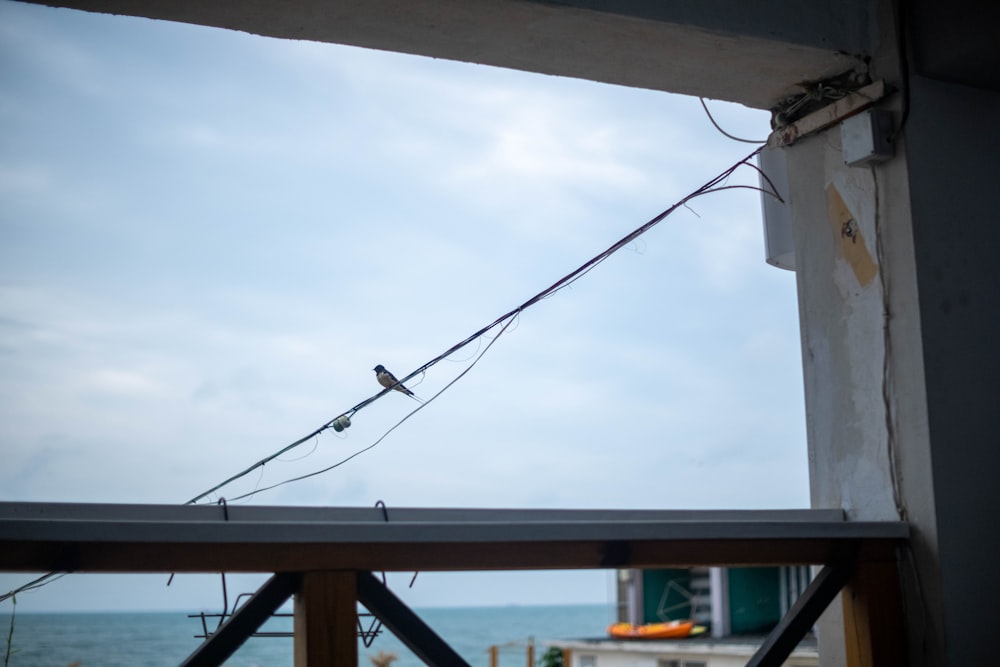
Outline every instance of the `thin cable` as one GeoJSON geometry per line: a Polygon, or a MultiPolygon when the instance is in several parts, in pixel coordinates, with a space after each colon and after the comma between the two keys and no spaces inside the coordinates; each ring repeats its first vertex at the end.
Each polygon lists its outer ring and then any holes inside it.
{"type": "MultiPolygon", "coordinates": [[[[265,468],[261,466],[258,477],[254,486],[254,490],[259,489],[262,482],[265,468]]],[[[296,461],[306,458],[310,455],[315,451],[315,447],[309,454],[293,460],[296,461]]],[[[225,500],[224,498],[221,500],[225,500]]]]}
{"type": "Polygon", "coordinates": [[[750,140],[737,137],[725,131],[721,127],[716,121],[707,106],[704,97],[698,97],[705,112],[713,126],[722,134],[728,138],[738,142],[754,144],[765,144],[767,140],[750,140]]]}
{"type": "MultiPolygon", "coordinates": [[[[633,241],[692,199],[712,193],[735,189],[749,189],[759,191],[782,200],[776,190],[769,192],[758,187],[743,185],[717,185],[726,182],[736,169],[744,165],[760,170],[748,162],[763,148],[759,148],[748,156],[680,201],[615,243],[606,250],[516,308],[503,315],[493,322],[403,378],[400,384],[421,373],[462,347],[483,336],[496,326],[506,321],[500,332],[490,341],[471,365],[423,404],[409,413],[373,443],[342,460],[326,468],[289,479],[237,497],[232,500],[239,500],[285,484],[306,479],[329,471],[372,449],[393,431],[417,412],[438,397],[471,370],[523,310],[573,284],[613,254],[633,241]]],[[[390,390],[386,389],[368,401],[372,401],[390,390]]]]}
{"type": "Polygon", "coordinates": [[[15,595],[12,599],[12,610],[11,612],[9,628],[6,640],[6,646],[3,663],[4,667],[8,667],[10,657],[13,651],[13,638],[15,625],[16,607],[17,601],[15,595]]]}
{"type": "Polygon", "coordinates": [[[269,490],[291,483],[304,480],[330,471],[346,463],[360,455],[372,449],[379,444],[390,434],[410,418],[437,398],[471,370],[514,321],[519,318],[511,317],[501,330],[479,354],[472,363],[457,376],[424,403],[420,405],[402,418],[371,444],[332,465],[322,469],[284,480],[278,483],[232,498],[233,502],[244,499],[269,490]]]}
{"type": "Polygon", "coordinates": [[[244,470],[187,501],[185,504],[193,504],[232,482],[248,474],[257,468],[262,466],[303,443],[317,436],[326,430],[332,427],[334,422],[339,419],[339,415],[308,435],[301,438],[286,446],[277,452],[255,463],[244,470]]]}
{"type": "MultiPolygon", "coordinates": [[[[760,147],[667,209],[640,226],[576,269],[526,301],[453,346],[403,378],[400,384],[421,373],[472,342],[476,341],[497,326],[504,324],[501,330],[478,355],[473,363],[436,394],[406,416],[379,438],[376,442],[329,467],[235,497],[232,501],[241,500],[282,485],[324,473],[341,465],[374,447],[411,416],[434,400],[461,378],[475,365],[523,310],[569,286],[616,252],[647,232],[675,211],[697,197],[727,189],[746,188],[755,190],[783,201],[770,179],[755,165],[750,162],[764,147],[760,147]],[[740,166],[748,166],[760,173],[770,186],[770,191],[758,187],[738,185],[730,186],[722,185],[740,166]]],[[[371,403],[390,392],[392,388],[387,388],[327,422],[311,433],[295,441],[191,499],[184,504],[193,504],[307,441],[331,428],[342,417],[350,417],[371,403]]],[[[0,602],[6,601],[18,593],[39,588],[69,573],[53,571],[1,596],[0,602]]]]}
{"type": "Polygon", "coordinates": [[[317,450],[319,442],[319,436],[316,436],[313,440],[313,445],[309,452],[291,459],[283,459],[279,458],[278,461],[285,463],[296,462],[308,457],[312,455],[317,450]]]}
{"type": "Polygon", "coordinates": [[[19,587],[0,596],[0,602],[3,602],[16,596],[17,594],[40,588],[45,585],[65,576],[69,572],[50,572],[26,583],[19,587]]]}
{"type": "Polygon", "coordinates": [[[475,357],[478,353],[481,348],[482,344],[482,340],[477,338],[477,348],[469,355],[462,359],[444,359],[447,361],[454,363],[465,363],[469,361],[475,357]]]}
{"type": "Polygon", "coordinates": [[[892,495],[898,518],[902,521],[908,521],[908,513],[901,487],[901,476],[898,469],[894,403],[892,393],[893,388],[892,315],[889,301],[890,287],[886,270],[883,222],[879,208],[880,203],[878,171],[873,164],[871,171],[873,181],[875,219],[874,223],[876,255],[882,302],[882,337],[883,345],[881,390],[886,436],[886,445],[892,495]]]}
{"type": "MultiPolygon", "coordinates": [[[[519,313],[570,285],[616,252],[647,232],[680,207],[686,205],[688,201],[703,195],[727,189],[746,188],[761,191],[781,199],[771,183],[772,193],[756,187],[740,185],[722,185],[742,165],[761,171],[749,161],[761,151],[763,147],[759,147],[751,153],[670,207],[614,243],[605,250],[592,258],[573,271],[513,309],[504,314],[400,379],[397,384],[403,384],[479,338],[519,313]]],[[[358,412],[391,391],[391,386],[364,400],[308,435],[292,443],[190,500],[186,504],[192,504],[232,482],[242,477],[284,453],[332,427],[339,417],[352,417],[358,412]]]]}

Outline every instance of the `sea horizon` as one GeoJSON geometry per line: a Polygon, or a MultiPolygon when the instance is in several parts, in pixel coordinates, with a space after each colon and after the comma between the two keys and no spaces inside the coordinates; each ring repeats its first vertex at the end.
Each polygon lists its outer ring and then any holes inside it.
{"type": "MultiPolygon", "coordinates": [[[[79,663],[81,667],[164,667],[182,662],[200,645],[202,628],[198,610],[157,610],[120,611],[94,610],[16,612],[9,667],[51,667],[79,663]]],[[[513,603],[498,605],[426,606],[413,610],[473,667],[488,667],[490,646],[501,646],[500,664],[523,665],[527,643],[534,643],[536,657],[540,657],[548,640],[591,638],[604,635],[614,610],[610,603],[530,604],[513,603]]],[[[229,667],[291,667],[293,662],[291,637],[252,637],[225,663],[229,667]]],[[[392,667],[417,667],[424,664],[384,628],[368,647],[359,639],[358,648],[359,664],[366,664],[381,651],[397,655],[392,667]]],[[[269,632],[290,632],[293,623],[291,617],[275,617],[261,628],[269,632]]],[[[0,642],[0,656],[5,648],[10,612],[0,614],[0,628],[5,640],[0,642]]],[[[367,628],[372,617],[364,617],[362,625],[367,628]]]]}
{"type": "MultiPolygon", "coordinates": [[[[198,613],[202,611],[209,613],[209,607],[196,609],[192,612],[192,607],[147,608],[143,607],[114,609],[91,609],[73,608],[54,610],[25,610],[19,607],[16,610],[16,616],[35,614],[152,614],[167,613],[198,613]]],[[[580,602],[564,603],[560,602],[544,603],[513,603],[493,604],[424,605],[412,607],[414,611],[429,610],[495,609],[500,608],[533,608],[614,606],[611,602],[580,602]]],[[[0,611],[0,617],[5,618],[10,616],[11,608],[0,611]]],[[[290,603],[281,607],[278,611],[291,611],[292,607],[290,603]]]]}

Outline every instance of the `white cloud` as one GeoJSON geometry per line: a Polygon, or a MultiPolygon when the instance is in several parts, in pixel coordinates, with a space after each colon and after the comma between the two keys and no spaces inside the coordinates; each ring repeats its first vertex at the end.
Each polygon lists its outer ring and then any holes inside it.
{"type": "MultiPolygon", "coordinates": [[[[16,35],[0,31],[0,49],[22,53],[24,80],[53,68],[44,49],[58,41],[101,66],[71,65],[89,96],[74,88],[17,88],[16,105],[35,109],[70,97],[82,106],[43,132],[25,114],[8,116],[17,139],[5,161],[10,206],[0,213],[0,230],[18,243],[0,247],[0,443],[9,463],[0,470],[4,499],[180,503],[274,452],[378,391],[372,367],[381,362],[402,376],[566,274],[750,151],[719,138],[694,99],[327,45],[272,40],[155,22],[121,25],[115,19],[25,7],[17,13],[44,16],[16,35]],[[137,60],[125,37],[149,41],[137,60]]],[[[739,191],[699,199],[680,211],[579,281],[526,311],[470,373],[369,451],[326,474],[260,494],[253,502],[368,505],[381,498],[391,505],[601,507],[790,506],[807,502],[793,277],[763,265],[757,194],[739,191]]],[[[231,497],[334,464],[375,442],[418,404],[394,393],[360,411],[344,434],[324,433],[218,493],[231,497]]],[[[438,393],[490,341],[483,338],[408,383],[424,399],[438,393]]],[[[761,114],[724,108],[725,121],[745,133],[763,120],[761,114]]]]}

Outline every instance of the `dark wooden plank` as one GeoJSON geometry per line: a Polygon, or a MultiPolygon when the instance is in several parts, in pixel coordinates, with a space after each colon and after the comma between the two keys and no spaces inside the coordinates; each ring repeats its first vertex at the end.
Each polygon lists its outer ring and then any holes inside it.
{"type": "Polygon", "coordinates": [[[845,516],[841,509],[721,510],[599,509],[510,509],[476,508],[376,507],[343,507],[232,505],[227,507],[215,504],[186,505],[101,503],[32,502],[0,502],[0,521],[7,519],[80,519],[91,521],[211,521],[226,520],[232,522],[331,523],[365,522],[386,523],[491,523],[628,521],[715,522],[721,521],[844,522],[845,516]]]}
{"type": "Polygon", "coordinates": [[[802,640],[847,581],[850,575],[850,564],[845,562],[826,566],[821,570],[767,638],[748,663],[746,667],[781,667],[795,648],[802,640]]]}
{"type": "Polygon", "coordinates": [[[631,542],[626,546],[597,541],[516,542],[496,543],[413,543],[297,544],[292,548],[282,543],[245,544],[121,543],[44,543],[16,542],[0,543],[0,571],[15,572],[64,571],[87,572],[242,572],[309,571],[324,568],[397,571],[435,571],[650,568],[660,567],[822,564],[831,561],[842,544],[857,545],[860,560],[892,554],[897,542],[890,540],[805,540],[760,538],[735,540],[651,540],[631,542]]]}

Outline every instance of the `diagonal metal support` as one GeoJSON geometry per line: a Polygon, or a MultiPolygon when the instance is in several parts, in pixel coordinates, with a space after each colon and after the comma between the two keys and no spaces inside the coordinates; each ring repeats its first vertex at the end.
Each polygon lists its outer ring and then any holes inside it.
{"type": "Polygon", "coordinates": [[[432,667],[469,667],[468,663],[383,584],[369,572],[358,572],[358,600],[375,616],[401,641],[426,664],[432,667]]]}
{"type": "Polygon", "coordinates": [[[182,663],[180,667],[219,667],[279,608],[285,603],[298,588],[300,575],[296,573],[277,573],[270,578],[257,592],[208,638],[182,663]]]}
{"type": "Polygon", "coordinates": [[[825,565],[780,621],[748,663],[746,667],[780,667],[803,638],[837,594],[846,584],[850,577],[851,567],[848,562],[825,565]]]}

